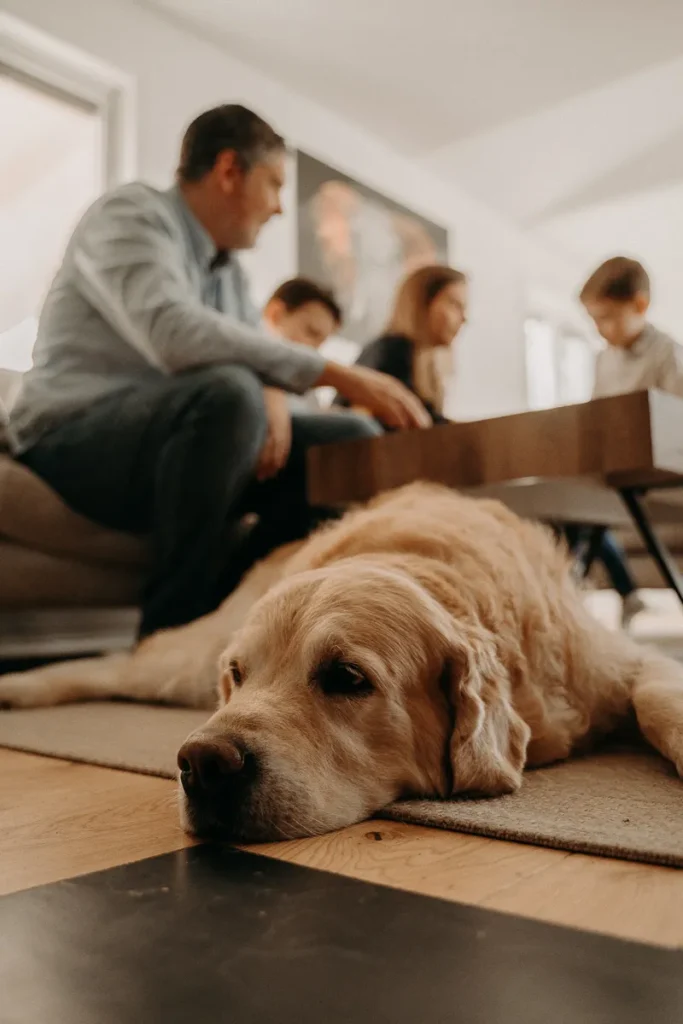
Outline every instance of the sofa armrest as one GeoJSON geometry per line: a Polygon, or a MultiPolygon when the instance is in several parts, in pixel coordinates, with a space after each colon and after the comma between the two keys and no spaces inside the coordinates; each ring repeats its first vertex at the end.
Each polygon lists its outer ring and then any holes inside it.
{"type": "Polygon", "coordinates": [[[134,567],[143,566],[147,560],[147,548],[143,539],[101,527],[73,510],[42,480],[29,469],[7,455],[0,455],[0,535],[23,546],[50,554],[65,556],[83,561],[134,567]]]}

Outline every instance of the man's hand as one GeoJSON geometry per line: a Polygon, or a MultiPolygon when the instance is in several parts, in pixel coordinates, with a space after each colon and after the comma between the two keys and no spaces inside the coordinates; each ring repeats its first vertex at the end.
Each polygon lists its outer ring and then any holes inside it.
{"type": "Polygon", "coordinates": [[[428,427],[432,425],[432,421],[421,401],[401,383],[392,377],[368,368],[357,366],[344,366],[334,363],[328,363],[316,386],[332,386],[354,406],[366,409],[386,426],[400,428],[428,427]]]}
{"type": "Polygon", "coordinates": [[[291,417],[285,392],[277,388],[267,387],[263,389],[268,423],[268,434],[259,459],[256,473],[259,481],[267,480],[277,475],[285,465],[290,453],[292,441],[292,430],[291,417]]]}

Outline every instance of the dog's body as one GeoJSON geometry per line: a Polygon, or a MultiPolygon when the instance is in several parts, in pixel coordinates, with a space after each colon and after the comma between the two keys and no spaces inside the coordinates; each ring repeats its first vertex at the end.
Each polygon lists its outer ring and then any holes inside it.
{"type": "Polygon", "coordinates": [[[72,663],[0,679],[0,702],[16,707],[119,696],[193,706],[211,706],[220,656],[225,648],[219,710],[185,745],[180,756],[186,822],[192,830],[256,838],[303,834],[336,827],[360,819],[402,795],[448,796],[462,791],[495,796],[519,787],[523,770],[563,759],[634,715],[645,737],[683,773],[683,667],[604,629],[589,615],[572,580],[567,556],[544,528],[522,521],[497,502],[468,499],[441,488],[417,484],[384,496],[300,545],[280,552],[257,567],[219,611],[194,625],[155,636],[132,654],[72,663]]]}

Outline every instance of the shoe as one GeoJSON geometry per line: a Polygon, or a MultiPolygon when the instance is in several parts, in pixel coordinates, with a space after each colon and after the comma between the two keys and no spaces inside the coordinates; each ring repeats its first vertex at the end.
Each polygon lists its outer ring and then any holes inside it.
{"type": "Polygon", "coordinates": [[[622,603],[621,626],[624,631],[628,631],[634,617],[647,609],[647,605],[635,590],[625,598],[622,603]]]}

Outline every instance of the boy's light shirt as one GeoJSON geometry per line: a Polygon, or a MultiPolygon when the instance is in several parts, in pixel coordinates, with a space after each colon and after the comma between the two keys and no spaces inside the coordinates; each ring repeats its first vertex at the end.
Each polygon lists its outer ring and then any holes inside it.
{"type": "Polygon", "coordinates": [[[649,389],[659,389],[683,397],[683,348],[668,335],[648,323],[642,334],[630,348],[622,348],[609,345],[599,353],[596,361],[593,399],[649,389]]]}

